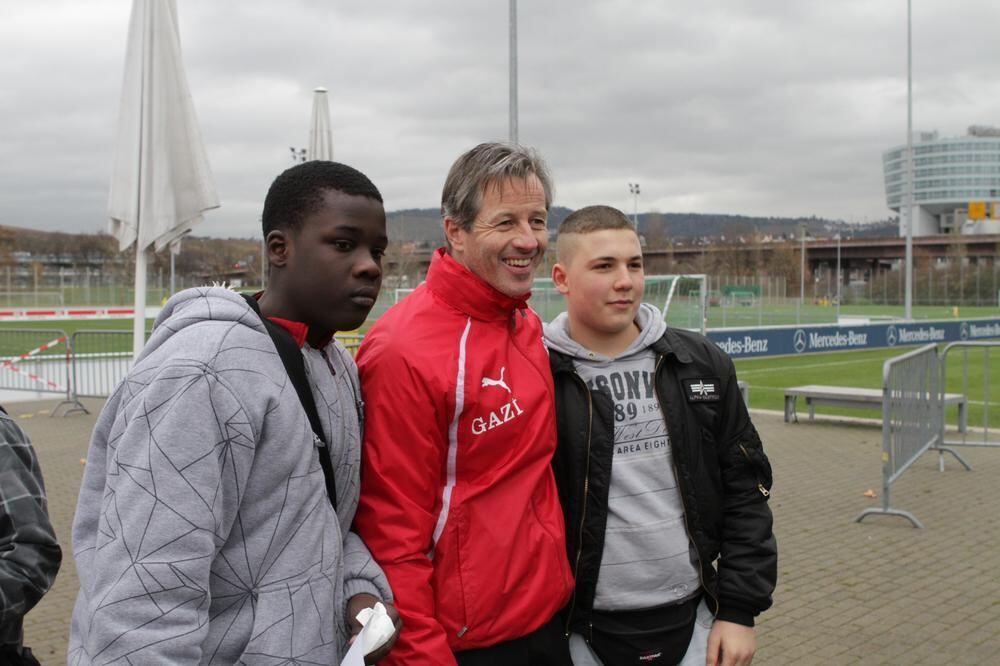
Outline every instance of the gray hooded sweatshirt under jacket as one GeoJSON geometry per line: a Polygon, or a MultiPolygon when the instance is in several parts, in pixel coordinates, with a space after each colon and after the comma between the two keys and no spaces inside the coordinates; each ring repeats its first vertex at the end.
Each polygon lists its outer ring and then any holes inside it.
{"type": "Polygon", "coordinates": [[[179,293],[166,304],[136,364],[106,402],[93,433],[73,529],[73,549],[81,586],[72,620],[68,664],[257,664],[296,663],[339,664],[346,645],[345,604],[351,596],[363,592],[391,600],[386,579],[358,536],[349,531],[358,502],[360,449],[359,417],[362,406],[354,362],[340,344],[333,341],[322,350],[303,346],[305,365],[336,473],[337,511],[330,505],[309,422],[265,327],[240,295],[221,288],[198,288],[179,293]]]}
{"type": "Polygon", "coordinates": [[[700,583],[684,521],[683,508],[673,468],[670,443],[663,416],[653,387],[656,356],[650,346],[663,335],[666,325],[657,308],[643,302],[635,318],[641,334],[615,359],[587,349],[571,338],[568,315],[564,312],[545,327],[545,345],[573,358],[575,369],[591,390],[605,391],[613,398],[615,412],[614,443],[603,554],[595,592],[594,609],[611,611],[635,610],[655,607],[688,598],[697,593],[700,583]]]}

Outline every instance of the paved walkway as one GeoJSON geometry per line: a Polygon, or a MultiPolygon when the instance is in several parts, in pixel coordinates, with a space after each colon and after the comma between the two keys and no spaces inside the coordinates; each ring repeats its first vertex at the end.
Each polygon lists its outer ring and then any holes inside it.
{"type": "MultiPolygon", "coordinates": [[[[937,456],[929,453],[917,462],[892,489],[893,506],[913,512],[927,527],[920,531],[901,518],[873,515],[859,525],[852,520],[864,509],[882,502],[863,496],[868,488],[881,493],[880,461],[881,433],[876,426],[830,421],[784,425],[780,413],[754,413],[777,480],[771,498],[781,559],[774,607],[759,621],[757,664],[1000,664],[1000,505],[996,490],[1000,476],[1000,450],[964,449],[963,453],[975,468],[970,474],[949,460],[944,474],[937,472],[937,456]]],[[[70,613],[78,584],[69,550],[71,525],[88,439],[101,401],[89,401],[93,415],[49,418],[46,411],[53,402],[12,404],[11,409],[35,443],[45,476],[54,526],[65,548],[65,561],[54,588],[26,618],[26,640],[44,665],[64,663],[70,613]]]]}

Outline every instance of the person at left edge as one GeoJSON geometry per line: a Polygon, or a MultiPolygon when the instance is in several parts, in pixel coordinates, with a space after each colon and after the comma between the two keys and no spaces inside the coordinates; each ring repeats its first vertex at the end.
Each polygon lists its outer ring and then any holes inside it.
{"type": "Polygon", "coordinates": [[[31,666],[39,663],[23,643],[23,617],[52,586],[62,559],[62,553],[48,516],[46,494],[38,460],[27,435],[0,406],[0,664],[7,666],[31,666]]]}
{"type": "Polygon", "coordinates": [[[336,510],[331,502],[310,423],[262,319],[240,295],[220,287],[181,291],[167,303],[134,367],[109,398],[93,434],[73,530],[73,545],[81,586],[72,619],[68,664],[173,664],[298,663],[339,664],[357,624],[350,621],[364,607],[392,600],[386,578],[351,527],[358,499],[362,406],[354,363],[332,333],[361,326],[374,303],[381,284],[381,259],[387,244],[382,196],[368,178],[348,165],[313,160],[286,170],[269,187],[262,217],[271,274],[267,290],[257,295],[260,314],[288,331],[301,348],[307,378],[330,453],[336,489],[336,510]]]}

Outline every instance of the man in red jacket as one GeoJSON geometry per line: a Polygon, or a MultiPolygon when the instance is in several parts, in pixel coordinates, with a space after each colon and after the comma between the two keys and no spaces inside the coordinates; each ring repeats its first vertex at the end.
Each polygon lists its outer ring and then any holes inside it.
{"type": "Polygon", "coordinates": [[[481,144],[461,156],[450,169],[441,198],[447,247],[435,252],[424,284],[384,315],[366,336],[357,359],[367,406],[360,503],[355,526],[390,580],[405,625],[387,663],[411,666],[570,665],[564,631],[554,614],[568,601],[573,585],[566,554],[563,518],[549,461],[555,448],[553,389],[539,318],[527,305],[535,269],[542,262],[548,238],[547,215],[551,200],[551,182],[543,162],[530,150],[503,144],[481,144]]]}

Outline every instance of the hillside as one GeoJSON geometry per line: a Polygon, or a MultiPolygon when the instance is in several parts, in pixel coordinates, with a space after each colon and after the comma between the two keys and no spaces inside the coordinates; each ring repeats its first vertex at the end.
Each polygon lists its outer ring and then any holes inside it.
{"type": "MultiPolygon", "coordinates": [[[[735,215],[688,213],[639,213],[638,218],[638,229],[652,247],[671,241],[719,238],[724,236],[728,238],[762,236],[799,236],[801,224],[806,226],[807,235],[813,237],[831,237],[838,233],[858,237],[896,236],[896,219],[883,220],[865,225],[851,225],[841,221],[813,217],[802,218],[755,217],[735,215]]],[[[440,213],[437,209],[408,209],[388,213],[388,235],[395,242],[414,242],[418,244],[438,245],[443,238],[440,213]]],[[[569,208],[555,206],[550,212],[550,228],[554,230],[563,219],[572,212],[569,208]]]]}
{"type": "MultiPolygon", "coordinates": [[[[809,237],[831,237],[837,233],[857,237],[877,237],[896,236],[896,219],[888,219],[865,225],[850,225],[845,222],[814,217],[801,218],[754,217],[737,215],[686,213],[639,213],[638,229],[652,248],[672,242],[709,242],[713,239],[733,240],[742,237],[748,241],[755,237],[790,238],[799,236],[803,224],[809,237]]],[[[43,255],[111,260],[118,255],[116,240],[104,233],[78,234],[42,231],[25,228],[0,225],[0,263],[10,262],[13,253],[26,253],[36,257],[43,255]]],[[[178,269],[184,271],[211,270],[218,271],[241,261],[254,264],[253,256],[259,252],[260,240],[251,238],[214,238],[188,235],[183,241],[183,252],[178,257],[178,269]]],[[[419,246],[434,247],[443,242],[440,211],[428,208],[393,211],[387,214],[387,231],[392,243],[415,243],[419,246]]],[[[573,211],[556,205],[550,212],[550,228],[554,231],[562,220],[573,211]]]]}

